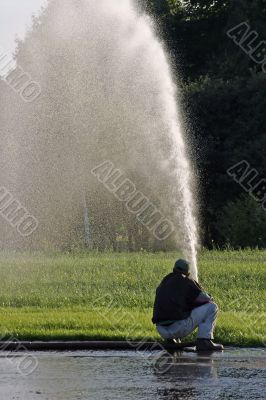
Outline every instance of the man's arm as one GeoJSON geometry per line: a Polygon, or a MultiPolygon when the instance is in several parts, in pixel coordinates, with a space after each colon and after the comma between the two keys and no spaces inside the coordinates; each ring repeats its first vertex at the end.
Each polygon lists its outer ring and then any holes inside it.
{"type": "Polygon", "coordinates": [[[195,304],[197,305],[201,305],[213,302],[213,300],[211,296],[210,296],[206,293],[202,291],[195,300],[195,304]]]}
{"type": "Polygon", "coordinates": [[[202,286],[196,281],[192,279],[193,282],[201,291],[195,300],[196,305],[202,305],[208,303],[213,302],[213,300],[212,296],[205,292],[202,286]]]}

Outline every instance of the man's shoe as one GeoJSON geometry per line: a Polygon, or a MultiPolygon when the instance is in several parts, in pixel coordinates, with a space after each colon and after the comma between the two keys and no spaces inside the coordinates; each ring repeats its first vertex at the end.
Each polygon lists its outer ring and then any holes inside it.
{"type": "Polygon", "coordinates": [[[196,346],[196,350],[199,351],[221,351],[224,349],[223,345],[219,344],[216,344],[211,341],[213,340],[207,339],[197,339],[196,346]]]}

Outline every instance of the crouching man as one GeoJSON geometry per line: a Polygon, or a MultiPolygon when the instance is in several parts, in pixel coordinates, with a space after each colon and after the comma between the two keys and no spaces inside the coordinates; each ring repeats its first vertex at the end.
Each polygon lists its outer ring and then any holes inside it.
{"type": "Polygon", "coordinates": [[[170,342],[175,342],[179,339],[187,336],[198,327],[197,343],[196,344],[197,351],[220,351],[224,349],[222,345],[213,343],[213,334],[218,311],[218,307],[207,293],[205,293],[198,283],[190,278],[189,263],[184,260],[177,260],[174,267],[173,272],[166,276],[162,281],[156,291],[156,295],[152,322],[156,325],[158,331],[162,338],[170,342]]]}

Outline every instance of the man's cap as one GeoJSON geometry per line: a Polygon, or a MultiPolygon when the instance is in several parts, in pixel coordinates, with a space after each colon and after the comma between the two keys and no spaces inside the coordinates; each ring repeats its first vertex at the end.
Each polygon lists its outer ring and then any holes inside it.
{"type": "Polygon", "coordinates": [[[182,259],[178,259],[175,263],[173,271],[176,272],[181,272],[185,274],[188,274],[190,271],[189,261],[188,263],[187,261],[182,259]]]}

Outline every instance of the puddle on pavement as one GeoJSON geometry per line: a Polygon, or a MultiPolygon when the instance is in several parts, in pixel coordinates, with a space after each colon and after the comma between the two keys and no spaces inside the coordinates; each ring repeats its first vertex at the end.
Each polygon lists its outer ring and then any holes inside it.
{"type": "Polygon", "coordinates": [[[222,353],[205,354],[185,353],[168,354],[144,352],[138,353],[134,352],[100,351],[66,352],[62,353],[50,352],[39,352],[27,354],[19,353],[0,353],[0,398],[7,400],[100,400],[148,400],[152,399],[165,400],[245,399],[250,400],[257,399],[261,400],[265,398],[266,366],[266,349],[229,349],[222,353]]]}

